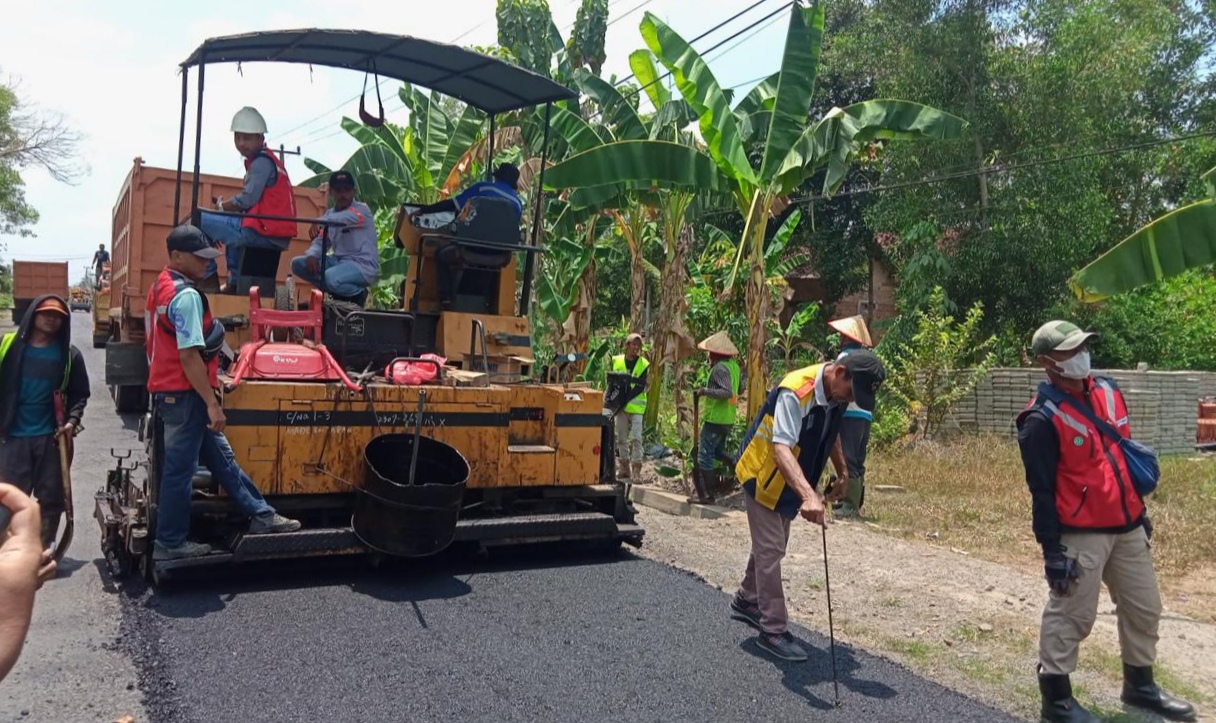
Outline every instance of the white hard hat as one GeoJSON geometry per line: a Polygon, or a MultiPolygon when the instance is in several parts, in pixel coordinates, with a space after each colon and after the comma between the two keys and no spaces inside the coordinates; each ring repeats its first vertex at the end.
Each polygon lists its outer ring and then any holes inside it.
{"type": "Polygon", "coordinates": [[[263,117],[255,108],[246,106],[240,109],[233,117],[230,130],[235,133],[264,134],[267,132],[267,128],[266,123],[263,117]]]}

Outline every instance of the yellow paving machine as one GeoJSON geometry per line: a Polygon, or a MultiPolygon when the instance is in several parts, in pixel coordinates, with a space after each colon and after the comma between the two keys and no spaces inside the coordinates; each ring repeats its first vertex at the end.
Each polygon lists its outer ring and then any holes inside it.
{"type": "Polygon", "coordinates": [[[543,181],[551,105],[575,98],[574,92],[542,76],[479,53],[418,38],[359,31],[314,29],[265,32],[208,39],[182,65],[182,130],[177,175],[183,190],[174,201],[174,218],[198,220],[200,138],[196,135],[193,180],[182,170],[190,70],[197,72],[197,117],[201,119],[204,68],[215,63],[285,62],[344,68],[429,88],[483,111],[491,131],[500,115],[525,113],[544,120],[542,151],[534,189],[531,231],[525,238],[513,216],[508,223],[493,198],[470,201],[452,224],[432,229],[416,227],[405,204],[399,210],[394,240],[410,257],[400,310],[369,310],[357,299],[340,300],[272,278],[224,300],[228,307],[248,299],[236,354],[221,377],[227,436],[240,464],[277,510],[304,523],[299,532],[247,536],[247,523],[202,466],[193,481],[191,536],[210,543],[220,552],[193,559],[153,561],[151,553],[157,514],[163,434],[154,408],[140,424],[149,462],[134,467],[120,459],[95,499],[106,557],[121,571],[139,570],[158,582],[186,569],[251,561],[368,553],[406,557],[433,556],[459,540],[495,545],[579,540],[600,548],[640,544],[643,536],[624,486],[616,482],[611,417],[623,401],[621,387],[602,392],[582,383],[558,383],[535,371],[528,315],[536,255],[542,252],[543,181]],[[464,262],[454,305],[440,305],[435,249],[459,248],[464,262]]]}

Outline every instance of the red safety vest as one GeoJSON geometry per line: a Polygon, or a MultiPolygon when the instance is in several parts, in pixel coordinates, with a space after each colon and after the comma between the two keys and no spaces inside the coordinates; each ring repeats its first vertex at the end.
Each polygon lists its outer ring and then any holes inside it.
{"type": "MultiPolygon", "coordinates": [[[[254,157],[266,156],[274,163],[276,170],[264,188],[261,197],[246,213],[253,214],[293,217],[297,216],[294,190],[283,164],[267,147],[263,147],[254,157]]],[[[264,236],[274,238],[293,238],[298,234],[297,222],[293,221],[270,220],[246,217],[242,221],[242,226],[251,229],[264,236]]],[[[253,159],[247,158],[244,162],[247,173],[253,159]]]]}
{"type": "MultiPolygon", "coordinates": [[[[146,299],[145,322],[146,347],[149,366],[147,388],[149,392],[180,392],[193,389],[180,360],[175,328],[169,320],[167,314],[169,304],[177,294],[192,284],[186,277],[166,267],[157,278],[146,299]]],[[[218,388],[218,357],[206,363],[211,388],[218,388]]],[[[212,318],[206,296],[200,293],[203,304],[203,329],[210,328],[212,318]]]]}
{"type": "MultiPolygon", "coordinates": [[[[1116,528],[1130,526],[1141,518],[1145,509],[1142,501],[1132,484],[1126,461],[1118,443],[1107,438],[1081,413],[1067,404],[1058,405],[1038,393],[1021,416],[1035,409],[1042,411],[1055,427],[1059,441],[1059,459],[1056,483],[1056,506],[1060,524],[1074,528],[1116,528]]],[[[1127,409],[1122,395],[1113,381],[1103,377],[1092,377],[1084,380],[1087,399],[1095,416],[1109,423],[1125,437],[1130,437],[1127,409]]]]}

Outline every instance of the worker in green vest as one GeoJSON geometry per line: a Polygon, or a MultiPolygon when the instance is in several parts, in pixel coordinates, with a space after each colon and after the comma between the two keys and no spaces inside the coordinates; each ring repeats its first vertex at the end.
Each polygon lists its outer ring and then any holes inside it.
{"type": "Polygon", "coordinates": [[[708,352],[711,369],[705,388],[698,390],[698,395],[704,398],[697,463],[700,477],[693,477],[700,502],[712,502],[715,492],[724,490],[723,477],[715,470],[715,461],[720,461],[731,467],[734,461],[726,450],[736,417],[737,398],[740,389],[742,373],[737,359],[739,352],[724,330],[709,337],[698,344],[698,349],[708,352]]]}
{"type": "Polygon", "coordinates": [[[648,360],[641,356],[642,338],[640,334],[632,333],[627,336],[625,343],[625,353],[613,357],[610,371],[629,374],[634,378],[624,397],[629,400],[616,417],[616,446],[617,476],[620,481],[639,482],[641,473],[643,419],[647,406],[646,396],[648,360]]]}

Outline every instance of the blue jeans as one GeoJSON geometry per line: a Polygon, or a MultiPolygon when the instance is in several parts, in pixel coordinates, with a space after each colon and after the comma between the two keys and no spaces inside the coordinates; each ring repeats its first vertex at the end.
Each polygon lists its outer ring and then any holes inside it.
{"type": "MultiPolygon", "coordinates": [[[[291,239],[266,237],[249,228],[242,227],[242,217],[221,215],[205,211],[201,211],[200,228],[210,239],[224,244],[230,284],[234,286],[239,275],[239,265],[240,249],[246,247],[265,249],[287,250],[291,239]]],[[[215,260],[210,260],[205,276],[209,277],[217,273],[218,268],[215,260]]]]}
{"type": "Polygon", "coordinates": [[[308,272],[306,266],[307,256],[292,258],[291,267],[293,275],[330,294],[343,297],[353,297],[363,292],[369,286],[363,273],[354,263],[347,261],[336,261],[331,257],[325,261],[325,281],[321,284],[319,275],[308,272]]]}
{"type": "Polygon", "coordinates": [[[698,451],[698,468],[707,471],[713,471],[715,460],[724,460],[728,458],[725,449],[732,430],[731,426],[705,422],[702,427],[700,437],[700,447],[698,451]]]}
{"type": "Polygon", "coordinates": [[[164,447],[160,478],[158,515],[156,525],[156,540],[168,547],[178,546],[186,540],[190,527],[190,505],[193,477],[201,461],[245,515],[252,517],[274,514],[274,510],[265,500],[252,481],[237,464],[231,447],[223,434],[208,429],[209,420],[203,399],[194,391],[155,394],[153,400],[162,423],[164,447]]]}

